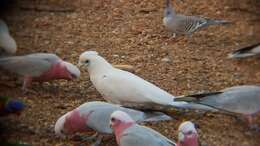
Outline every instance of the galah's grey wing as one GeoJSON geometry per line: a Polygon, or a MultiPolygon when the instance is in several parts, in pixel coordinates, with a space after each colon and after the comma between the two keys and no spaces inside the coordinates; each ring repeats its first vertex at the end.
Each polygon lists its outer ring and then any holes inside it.
{"type": "Polygon", "coordinates": [[[10,72],[18,74],[22,76],[29,76],[36,77],[47,71],[51,68],[52,64],[49,60],[45,59],[40,59],[36,57],[29,57],[19,56],[17,57],[13,57],[1,58],[0,61],[0,67],[1,67],[10,72]]]}
{"type": "Polygon", "coordinates": [[[260,43],[257,43],[243,48],[241,48],[229,54],[229,58],[237,58],[235,59],[245,58],[253,56],[260,55],[260,43]]]}
{"type": "Polygon", "coordinates": [[[193,95],[185,97],[176,98],[176,100],[181,101],[188,101],[197,103],[205,105],[222,110],[229,112],[235,113],[246,114],[252,114],[257,112],[260,111],[260,104],[259,106],[260,100],[260,87],[258,86],[237,86],[225,89],[220,92],[209,93],[193,95]],[[194,98],[198,98],[194,100],[193,101],[194,98]],[[184,100],[181,99],[186,99],[184,100]]]}
{"type": "Polygon", "coordinates": [[[80,112],[85,113],[91,112],[91,113],[87,122],[87,125],[91,128],[100,133],[105,133],[109,134],[112,133],[112,130],[109,125],[110,115],[115,111],[120,110],[125,112],[131,116],[135,121],[140,122],[145,121],[149,122],[154,121],[168,120],[172,119],[168,116],[162,113],[158,112],[153,112],[145,113],[141,111],[126,108],[116,105],[103,102],[88,102],[79,107],[80,112]]]}
{"type": "Polygon", "coordinates": [[[120,146],[156,146],[175,146],[175,144],[173,144],[167,143],[169,142],[162,137],[156,134],[147,129],[142,127],[142,126],[137,125],[129,128],[124,132],[123,132],[122,136],[120,140],[120,146]]]}

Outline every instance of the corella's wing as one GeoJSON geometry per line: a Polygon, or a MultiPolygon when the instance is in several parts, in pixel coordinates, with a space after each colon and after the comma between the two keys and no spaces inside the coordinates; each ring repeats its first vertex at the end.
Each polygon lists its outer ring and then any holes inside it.
{"type": "Polygon", "coordinates": [[[22,56],[11,57],[1,58],[0,61],[0,67],[4,68],[4,69],[14,73],[16,73],[23,76],[29,76],[36,77],[49,70],[54,62],[54,61],[58,61],[57,58],[51,55],[43,54],[35,54],[30,55],[22,56]]]}
{"type": "Polygon", "coordinates": [[[95,83],[99,84],[96,87],[99,92],[105,97],[109,97],[111,99],[107,99],[111,102],[128,106],[132,104],[132,105],[137,104],[142,104],[147,105],[147,106],[151,104],[170,105],[173,100],[174,96],[170,94],[149,82],[131,73],[117,69],[110,70],[112,71],[106,73],[103,78],[99,78],[99,80],[95,83]]]}
{"type": "Polygon", "coordinates": [[[170,143],[163,137],[161,137],[161,134],[154,133],[154,131],[151,131],[146,128],[145,128],[141,126],[137,125],[129,128],[124,132],[123,133],[120,140],[120,146],[175,146],[175,144],[174,143],[170,143]]]}

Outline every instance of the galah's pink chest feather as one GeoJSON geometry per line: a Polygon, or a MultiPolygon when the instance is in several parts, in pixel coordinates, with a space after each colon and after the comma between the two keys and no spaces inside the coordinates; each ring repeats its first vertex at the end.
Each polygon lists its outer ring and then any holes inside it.
{"type": "Polygon", "coordinates": [[[180,142],[178,142],[177,146],[199,146],[198,138],[196,134],[192,134],[194,135],[185,136],[185,137],[184,141],[180,142]]]}
{"type": "Polygon", "coordinates": [[[114,128],[114,131],[116,136],[116,140],[118,144],[120,144],[120,140],[124,131],[135,124],[136,123],[130,122],[132,123],[123,123],[118,126],[114,128]]]}
{"type": "Polygon", "coordinates": [[[71,114],[66,120],[65,125],[64,123],[64,128],[71,132],[72,133],[77,132],[81,132],[86,130],[86,123],[88,119],[88,118],[92,112],[87,113],[89,114],[84,115],[80,115],[80,112],[76,109],[77,110],[73,110],[71,114]]]}
{"type": "Polygon", "coordinates": [[[52,65],[51,68],[40,76],[39,77],[35,77],[31,80],[35,81],[42,82],[58,79],[72,79],[72,78],[69,72],[66,67],[66,66],[63,65],[62,62],[58,62],[58,63],[52,65]]]}

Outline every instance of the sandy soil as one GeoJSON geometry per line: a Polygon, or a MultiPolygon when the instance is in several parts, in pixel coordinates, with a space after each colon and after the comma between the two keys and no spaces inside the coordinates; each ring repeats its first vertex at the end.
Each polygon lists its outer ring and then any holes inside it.
{"type": "MultiPolygon", "coordinates": [[[[253,74],[252,70],[256,72],[255,68],[247,69],[233,61],[227,59],[227,53],[260,40],[260,16],[259,12],[260,4],[255,0],[183,0],[185,3],[174,3],[177,11],[189,15],[199,15],[214,18],[224,19],[234,22],[228,26],[213,26],[194,34],[192,38],[180,37],[176,39],[171,38],[169,34],[162,25],[162,17],[164,5],[163,0],[79,0],[50,0],[46,1],[34,0],[24,0],[16,3],[3,16],[10,26],[10,30],[17,41],[19,47],[18,54],[26,54],[36,52],[53,52],[76,65],[80,53],[86,50],[96,50],[111,63],[133,65],[136,69],[134,73],[152,82],[162,88],[175,95],[187,94],[202,91],[214,91],[235,85],[250,84],[256,84],[260,82],[259,76],[253,74]]],[[[28,106],[20,117],[8,117],[8,122],[3,122],[8,126],[3,136],[13,141],[20,141],[31,143],[36,146],[69,146],[81,143],[69,139],[63,140],[54,136],[53,126],[55,122],[61,115],[87,101],[103,100],[91,83],[87,72],[82,69],[82,78],[71,82],[63,81],[56,81],[52,83],[46,83],[42,85],[34,84],[32,88],[38,93],[24,95],[21,90],[21,81],[11,77],[3,77],[0,83],[1,94],[22,99],[28,106]]],[[[199,131],[201,142],[210,146],[257,146],[260,142],[260,134],[248,129],[244,123],[229,116],[218,114],[209,114],[199,117],[192,113],[180,117],[176,120],[149,125],[168,137],[176,140],[176,131],[179,124],[185,120],[191,120],[200,125],[199,131]]],[[[116,145],[113,139],[108,139],[103,142],[102,146],[116,145]]],[[[250,60],[246,62],[256,63],[258,60],[250,60]]]]}

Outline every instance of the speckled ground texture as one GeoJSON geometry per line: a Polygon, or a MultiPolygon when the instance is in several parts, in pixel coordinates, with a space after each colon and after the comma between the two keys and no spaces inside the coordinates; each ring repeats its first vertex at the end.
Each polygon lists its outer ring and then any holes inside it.
{"type": "MultiPolygon", "coordinates": [[[[164,4],[164,0],[47,0],[43,1],[37,0],[24,0],[17,2],[2,15],[10,27],[11,32],[18,44],[18,54],[26,54],[36,52],[47,52],[56,53],[66,60],[76,64],[79,56],[85,50],[96,50],[110,62],[116,64],[126,64],[134,66],[136,74],[166,90],[174,95],[194,93],[201,91],[214,91],[235,85],[252,84],[258,84],[260,80],[258,73],[259,66],[256,59],[240,62],[227,59],[227,53],[260,40],[260,2],[256,0],[185,0],[181,3],[173,1],[177,11],[188,15],[196,15],[233,21],[233,25],[223,26],[213,26],[196,33],[190,38],[186,37],[171,38],[171,34],[162,26],[162,21],[164,4]]],[[[69,146],[81,144],[90,145],[89,143],[57,138],[54,133],[54,125],[57,119],[65,113],[88,101],[103,100],[101,96],[91,84],[88,73],[82,68],[82,75],[80,79],[71,82],[63,81],[57,81],[40,85],[36,83],[31,88],[38,93],[23,94],[21,90],[21,82],[18,78],[2,75],[0,85],[1,94],[21,99],[28,105],[20,117],[10,116],[2,122],[7,126],[3,136],[12,141],[20,141],[32,144],[36,146],[69,146]]],[[[249,130],[245,123],[227,115],[209,113],[202,116],[194,112],[184,115],[178,116],[178,120],[151,124],[147,124],[168,137],[177,140],[177,127],[182,121],[191,120],[200,126],[199,131],[201,142],[210,146],[259,146],[260,140],[260,133],[249,130]]],[[[114,139],[107,138],[100,146],[111,146],[116,145],[114,139]]]]}

